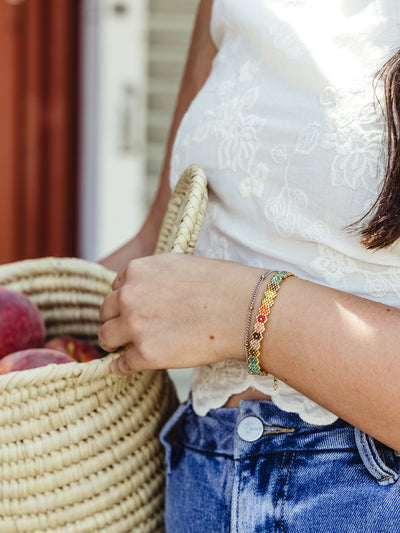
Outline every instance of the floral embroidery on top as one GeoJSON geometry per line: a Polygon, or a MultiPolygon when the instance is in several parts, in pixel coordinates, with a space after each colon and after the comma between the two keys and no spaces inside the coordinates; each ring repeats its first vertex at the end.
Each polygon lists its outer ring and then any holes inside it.
{"type": "Polygon", "coordinates": [[[266,218],[273,222],[276,229],[280,234],[289,235],[295,235],[305,238],[309,230],[307,224],[300,226],[299,221],[302,217],[301,212],[305,210],[308,204],[308,200],[307,196],[302,189],[290,187],[286,184],[282,189],[279,195],[268,199],[265,205],[265,214],[266,218]]]}
{"type": "Polygon", "coordinates": [[[389,289],[389,285],[388,281],[384,277],[380,275],[374,276],[367,276],[366,283],[366,288],[372,297],[378,299],[383,298],[387,293],[389,289]]]}
{"type": "MultiPolygon", "coordinates": [[[[368,78],[354,83],[348,88],[336,89],[332,87],[328,87],[323,90],[320,96],[321,105],[330,109],[329,115],[330,119],[324,125],[313,124],[315,141],[308,149],[313,150],[317,145],[326,150],[335,150],[336,154],[331,165],[331,186],[348,186],[355,190],[360,184],[368,191],[376,194],[379,185],[378,174],[378,168],[379,159],[382,155],[383,137],[383,117],[374,104],[370,99],[372,88],[372,79],[368,78]],[[318,135],[315,134],[318,128],[318,135]]],[[[300,137],[305,135],[304,129],[300,137]]]]}
{"type": "Polygon", "coordinates": [[[278,17],[274,17],[271,23],[268,27],[268,32],[272,39],[273,46],[284,54],[290,59],[294,60],[303,57],[306,53],[306,47],[294,30],[286,21],[278,17]]]}
{"type": "Polygon", "coordinates": [[[379,158],[382,154],[383,136],[383,129],[376,127],[378,116],[376,107],[369,101],[365,102],[364,95],[371,93],[368,86],[373,81],[369,80],[362,85],[358,83],[350,90],[328,87],[323,90],[320,96],[321,105],[332,110],[328,113],[329,118],[323,123],[313,122],[304,127],[300,133],[295,151],[300,154],[309,155],[318,147],[327,150],[335,150],[336,154],[331,165],[331,186],[349,185],[354,191],[360,183],[369,191],[375,193],[379,184],[377,179],[379,158]],[[359,96],[362,103],[356,114],[351,108],[358,104],[355,96],[359,96]],[[371,129],[365,129],[365,125],[371,125],[371,129]]]}
{"type": "Polygon", "coordinates": [[[287,161],[288,157],[286,146],[283,144],[279,144],[272,149],[270,153],[272,160],[278,165],[282,165],[287,161]]]}
{"type": "Polygon", "coordinates": [[[337,285],[344,277],[345,273],[355,272],[357,270],[354,261],[350,258],[330,248],[321,245],[318,246],[319,256],[314,259],[311,263],[312,268],[323,276],[326,282],[330,285],[337,285]]]}
{"type": "Polygon", "coordinates": [[[304,127],[300,133],[295,151],[300,154],[309,155],[318,147],[327,150],[335,150],[336,154],[331,165],[331,185],[338,187],[346,185],[355,190],[360,183],[370,192],[376,193],[379,183],[377,178],[379,158],[382,154],[383,136],[383,129],[376,129],[377,115],[375,107],[370,102],[362,106],[357,115],[353,112],[349,113],[348,105],[355,105],[356,99],[349,99],[346,92],[327,87],[321,95],[321,105],[334,108],[329,114],[330,118],[323,123],[313,122],[304,127]],[[368,124],[375,125],[369,130],[361,126],[368,124]]]}
{"type": "Polygon", "coordinates": [[[199,122],[193,136],[193,142],[202,143],[211,136],[218,138],[218,166],[220,170],[242,171],[245,175],[239,186],[239,192],[244,199],[251,196],[260,197],[264,189],[264,183],[267,179],[268,169],[266,163],[254,164],[254,159],[259,146],[259,131],[264,127],[267,118],[251,111],[260,96],[259,87],[249,84],[249,80],[254,79],[260,67],[259,63],[253,61],[243,64],[237,73],[237,80],[226,81],[216,88],[218,103],[214,110],[206,111],[199,122]],[[238,90],[238,85],[243,84],[243,91],[238,90]]]}
{"type": "Polygon", "coordinates": [[[266,182],[268,178],[268,174],[269,170],[266,164],[260,163],[255,168],[253,172],[246,178],[242,180],[239,186],[239,191],[243,199],[252,196],[259,198],[263,195],[262,194],[264,189],[264,182],[266,182]]]}
{"type": "Polygon", "coordinates": [[[209,110],[205,112],[195,131],[193,140],[200,143],[205,141],[210,135],[219,138],[218,153],[218,163],[220,169],[240,170],[247,171],[251,164],[258,146],[258,139],[257,130],[261,129],[265,119],[249,113],[250,109],[259,96],[259,88],[251,87],[244,92],[237,94],[235,82],[229,80],[216,89],[219,103],[215,110],[209,110]]]}
{"type": "Polygon", "coordinates": [[[308,198],[304,191],[291,183],[297,181],[296,176],[291,174],[291,166],[295,156],[306,157],[310,155],[317,149],[331,152],[331,156],[323,156],[330,166],[330,186],[335,187],[349,187],[359,194],[360,184],[364,187],[366,194],[366,203],[360,207],[360,216],[368,211],[376,196],[380,181],[378,167],[382,155],[383,129],[378,127],[382,118],[375,107],[369,100],[372,80],[357,81],[351,89],[328,86],[321,93],[319,97],[320,104],[325,110],[323,120],[315,120],[303,127],[298,135],[296,144],[290,155],[286,146],[281,144],[273,148],[270,154],[272,159],[276,164],[285,168],[281,190],[278,195],[269,197],[265,205],[265,215],[281,234],[297,236],[308,240],[312,234],[320,244],[329,235],[329,229],[324,221],[314,221],[312,228],[307,218],[302,221],[302,212],[308,209],[308,198]]]}

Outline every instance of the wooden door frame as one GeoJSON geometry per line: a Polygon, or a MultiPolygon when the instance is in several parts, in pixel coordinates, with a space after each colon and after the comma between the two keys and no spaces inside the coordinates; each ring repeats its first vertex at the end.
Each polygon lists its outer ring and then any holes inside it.
{"type": "Polygon", "coordinates": [[[0,197],[0,263],[43,256],[70,256],[76,254],[77,230],[77,198],[79,143],[79,110],[80,0],[31,0],[18,3],[0,2],[0,67],[2,71],[2,82],[0,88],[0,165],[2,171],[0,197]]]}

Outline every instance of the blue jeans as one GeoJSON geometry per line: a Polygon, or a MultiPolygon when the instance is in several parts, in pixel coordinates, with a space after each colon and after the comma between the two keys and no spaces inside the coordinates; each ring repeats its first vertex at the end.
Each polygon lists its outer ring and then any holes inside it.
{"type": "Polygon", "coordinates": [[[165,520],[167,533],[216,533],[229,532],[252,533],[258,532],[285,533],[400,533],[400,507],[399,454],[374,440],[341,419],[329,426],[315,426],[305,423],[295,414],[283,412],[271,402],[242,401],[238,409],[225,408],[213,410],[205,417],[196,416],[189,401],[180,406],[163,430],[161,438],[166,449],[167,477],[165,520]]]}

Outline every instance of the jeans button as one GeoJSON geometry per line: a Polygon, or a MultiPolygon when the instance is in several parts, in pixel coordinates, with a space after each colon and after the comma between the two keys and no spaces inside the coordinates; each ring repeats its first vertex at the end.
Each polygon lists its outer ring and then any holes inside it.
{"type": "Polygon", "coordinates": [[[258,417],[252,416],[248,416],[243,419],[240,422],[237,429],[240,438],[248,442],[252,442],[258,440],[263,434],[264,430],[264,426],[262,421],[258,417]]]}

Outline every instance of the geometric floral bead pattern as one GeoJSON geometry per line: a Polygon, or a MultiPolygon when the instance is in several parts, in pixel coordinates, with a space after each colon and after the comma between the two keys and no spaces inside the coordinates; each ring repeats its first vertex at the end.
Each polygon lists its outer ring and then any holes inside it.
{"type": "Polygon", "coordinates": [[[289,277],[294,276],[294,274],[284,271],[280,271],[275,274],[267,285],[262,302],[257,314],[252,334],[249,341],[248,348],[248,357],[247,361],[249,374],[267,376],[268,372],[263,369],[260,364],[260,348],[261,344],[268,320],[269,315],[273,306],[282,281],[289,277]]]}

